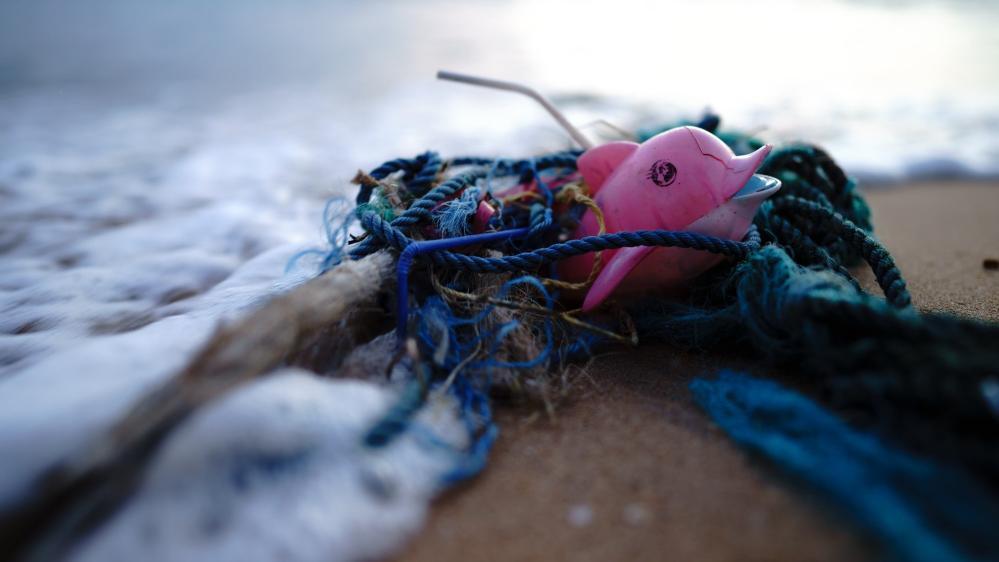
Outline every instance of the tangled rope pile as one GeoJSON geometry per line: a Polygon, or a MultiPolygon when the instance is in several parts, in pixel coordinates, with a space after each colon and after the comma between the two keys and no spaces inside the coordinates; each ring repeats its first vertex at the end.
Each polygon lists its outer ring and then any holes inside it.
{"type": "MultiPolygon", "coordinates": [[[[911,299],[892,257],[871,235],[870,211],[852,182],[825,152],[813,146],[795,146],[773,152],[759,171],[782,179],[783,190],[761,207],[754,221],[764,237],[761,250],[722,273],[702,281],[687,302],[649,301],[633,308],[640,333],[646,340],[666,341],[683,348],[705,350],[740,347],[821,383],[826,399],[837,408],[919,452],[942,457],[971,468],[995,486],[999,484],[999,401],[993,388],[999,388],[999,325],[937,313],[919,313],[911,308],[911,299]],[[865,293],[846,267],[866,261],[885,294],[885,301],[865,293]]],[[[731,142],[747,143],[745,136],[731,142]]]]}
{"type": "MultiPolygon", "coordinates": [[[[389,442],[434,389],[455,393],[462,405],[473,443],[465,467],[456,477],[469,476],[482,467],[496,432],[490,417],[489,395],[498,385],[524,388],[602,344],[657,340],[694,351],[736,347],[818,380],[831,402],[915,448],[962,462],[999,486],[999,426],[994,395],[999,392],[999,326],[940,314],[915,312],[904,281],[889,252],[873,238],[869,209],[849,178],[823,150],[809,145],[796,145],[773,151],[759,171],[782,180],[783,190],[762,205],[745,240],[735,242],[688,232],[650,231],[606,233],[576,240],[570,238],[584,211],[594,208],[576,171],[577,152],[560,152],[522,161],[469,157],[444,161],[435,152],[390,161],[355,180],[360,186],[355,214],[365,234],[348,242],[341,239],[325,257],[326,268],[349,256],[354,260],[386,247],[411,256],[416,267],[412,286],[400,276],[399,318],[404,329],[413,328],[415,379],[398,405],[368,436],[370,447],[389,442]],[[586,318],[560,304],[560,291],[584,288],[558,279],[553,263],[569,256],[631,246],[664,246],[688,248],[727,255],[730,259],[700,277],[685,298],[647,300],[627,309],[612,306],[586,318]],[[467,234],[480,198],[498,210],[487,227],[510,235],[481,238],[467,234]],[[848,268],[866,261],[885,296],[884,300],[865,293],[848,268]],[[517,197],[497,197],[497,183],[534,185],[517,197]],[[428,239],[436,242],[419,253],[411,250],[428,239]],[[416,302],[416,314],[410,314],[409,301],[416,302]]],[[[721,135],[724,141],[743,153],[760,145],[747,135],[721,135]]],[[[713,130],[718,121],[707,119],[700,124],[713,130]]]]}

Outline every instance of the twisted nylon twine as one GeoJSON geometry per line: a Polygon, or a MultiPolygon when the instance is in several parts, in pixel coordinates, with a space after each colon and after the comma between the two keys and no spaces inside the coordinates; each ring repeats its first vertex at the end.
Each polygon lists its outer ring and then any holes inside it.
{"type": "MultiPolygon", "coordinates": [[[[744,242],[739,242],[696,233],[661,230],[648,230],[612,233],[570,240],[533,250],[506,256],[488,258],[443,250],[429,252],[425,255],[435,264],[443,267],[479,273],[499,273],[521,271],[532,271],[544,265],[574,256],[600,251],[627,247],[648,246],[689,248],[742,259],[760,247],[760,237],[755,228],[751,228],[744,242]]],[[[374,213],[365,213],[361,218],[361,225],[376,239],[399,251],[405,250],[413,241],[400,230],[374,213]]]]}

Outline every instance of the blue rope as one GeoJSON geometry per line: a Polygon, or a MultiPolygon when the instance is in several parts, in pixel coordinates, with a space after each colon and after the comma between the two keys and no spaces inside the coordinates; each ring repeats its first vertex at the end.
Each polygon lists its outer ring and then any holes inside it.
{"type": "Polygon", "coordinates": [[[434,221],[442,238],[451,238],[469,235],[472,228],[472,220],[477,211],[482,194],[482,190],[476,187],[472,187],[465,190],[456,198],[442,204],[434,213],[434,221]]]}
{"type": "MultiPolygon", "coordinates": [[[[445,344],[448,352],[439,365],[448,372],[481,347],[488,346],[491,352],[496,350],[503,341],[520,323],[515,319],[490,330],[483,328],[482,324],[496,309],[496,304],[489,304],[473,315],[466,317],[455,315],[441,297],[430,296],[419,310],[417,337],[426,349],[435,351],[445,344]],[[460,329],[475,326],[475,332],[460,329]]],[[[465,373],[480,371],[487,373],[493,368],[528,368],[544,364],[554,350],[553,323],[550,318],[544,321],[538,337],[544,337],[545,345],[538,354],[531,358],[515,362],[498,361],[489,356],[484,361],[474,361],[466,366],[465,373]]],[[[523,276],[506,281],[495,294],[496,299],[504,300],[516,289],[526,287],[534,289],[549,308],[554,308],[554,297],[536,277],[523,276]]]]}
{"type": "Polygon", "coordinates": [[[451,391],[458,399],[463,422],[471,439],[471,443],[457,465],[443,477],[443,484],[451,485],[468,479],[478,474],[484,468],[493,445],[499,434],[499,430],[493,420],[491,404],[488,394],[476,386],[466,377],[457,377],[451,391]]]}
{"type": "Polygon", "coordinates": [[[349,230],[355,218],[353,213],[342,211],[347,202],[344,198],[336,197],[326,201],[323,212],[323,227],[329,250],[307,249],[293,255],[286,264],[285,274],[293,269],[301,258],[311,255],[321,256],[320,271],[325,271],[342,262],[346,255],[345,248],[349,242],[349,230]]]}
{"type": "Polygon", "coordinates": [[[689,385],[696,401],[733,440],[773,462],[777,468],[820,492],[831,503],[852,516],[851,520],[874,535],[900,560],[935,562],[999,559],[999,537],[994,530],[999,517],[999,507],[990,497],[989,491],[962,471],[907,454],[887,445],[870,435],[856,430],[810,400],[775,383],[724,371],[716,380],[697,379],[689,385]]]}
{"type": "MultiPolygon", "coordinates": [[[[549,317],[543,321],[541,335],[544,339],[544,345],[540,352],[532,358],[521,361],[500,361],[493,359],[498,348],[506,337],[520,326],[520,321],[515,319],[502,325],[492,336],[492,344],[487,355],[488,359],[477,366],[489,368],[501,368],[528,369],[544,364],[549,359],[554,347],[553,320],[549,317]]],[[[496,298],[504,299],[513,288],[526,285],[534,289],[542,298],[545,308],[552,311],[555,306],[555,301],[553,296],[537,278],[529,276],[523,276],[506,282],[497,293],[496,298]]],[[[480,318],[484,318],[495,308],[491,305],[479,313],[480,318]]]]}
{"type": "MultiPolygon", "coordinates": [[[[543,265],[571,257],[597,251],[639,246],[673,247],[693,249],[739,258],[744,258],[760,248],[760,238],[755,228],[751,228],[744,241],[740,242],[691,232],[660,230],[648,230],[610,233],[570,240],[541,248],[507,256],[488,258],[439,250],[425,253],[434,264],[450,268],[478,273],[498,273],[520,271],[532,271],[543,265]]],[[[365,213],[361,218],[361,224],[373,237],[397,250],[403,251],[414,242],[395,227],[374,213],[365,213]]],[[[463,237],[462,245],[473,243],[476,235],[463,237]]]]}
{"type": "Polygon", "coordinates": [[[363,439],[364,445],[371,448],[381,448],[391,443],[393,439],[405,432],[409,428],[411,417],[423,406],[426,395],[426,383],[415,378],[408,382],[401,392],[397,400],[385,415],[373,426],[368,430],[363,439]]]}
{"type": "MultiPolygon", "coordinates": [[[[443,201],[464,189],[475,184],[477,180],[486,174],[481,170],[475,170],[457,175],[431,189],[425,194],[411,204],[409,208],[399,216],[392,220],[389,226],[401,236],[403,227],[409,229],[415,226],[429,222],[432,218],[432,210],[443,201]]],[[[370,254],[379,248],[376,239],[370,238],[365,240],[349,253],[354,260],[370,254]]],[[[374,215],[374,213],[367,212],[361,215],[362,225],[366,217],[374,215]]]]}
{"type": "Polygon", "coordinates": [[[513,229],[515,230],[502,231],[444,239],[415,242],[409,241],[404,247],[397,262],[397,343],[401,346],[404,342],[407,330],[408,315],[408,301],[409,295],[408,284],[409,272],[414,259],[419,255],[436,252],[441,252],[447,249],[481,243],[486,243],[498,240],[503,240],[527,234],[527,229],[513,229]]]}

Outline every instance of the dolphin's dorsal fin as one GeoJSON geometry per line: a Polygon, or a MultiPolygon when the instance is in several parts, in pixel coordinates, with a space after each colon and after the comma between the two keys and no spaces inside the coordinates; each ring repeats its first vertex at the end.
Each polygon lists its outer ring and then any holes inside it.
{"type": "Polygon", "coordinates": [[[577,166],[590,190],[590,194],[594,195],[600,188],[611,173],[640,146],[636,143],[629,141],[614,141],[589,149],[577,159],[577,166]]]}

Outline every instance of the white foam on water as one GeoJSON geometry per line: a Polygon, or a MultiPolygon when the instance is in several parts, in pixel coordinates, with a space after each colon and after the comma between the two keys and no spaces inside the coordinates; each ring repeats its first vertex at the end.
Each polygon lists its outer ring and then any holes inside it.
{"type": "MultiPolygon", "coordinates": [[[[181,369],[219,324],[244,314],[315,273],[307,259],[285,274],[289,259],[301,249],[322,244],[320,214],[327,197],[346,192],[348,174],[329,171],[330,153],[354,154],[339,139],[338,124],[312,124],[313,111],[298,109],[255,119],[263,99],[251,98],[222,112],[175,120],[177,110],[168,104],[83,114],[71,109],[79,100],[50,98],[48,111],[40,111],[35,100],[19,98],[3,117],[19,125],[2,138],[0,221],[4,246],[0,267],[0,447],[9,454],[0,471],[0,505],[23,499],[41,471],[81,450],[124,413],[136,399],[181,369]]],[[[178,429],[152,464],[141,490],[73,556],[81,560],[227,560],[231,559],[354,560],[385,556],[418,528],[428,504],[467,436],[451,398],[438,398],[417,418],[422,431],[409,433],[375,453],[360,446],[365,432],[392,403],[397,390],[374,382],[321,380],[303,371],[288,371],[249,387],[205,409],[178,429]],[[419,433],[435,434],[439,442],[429,445],[419,433]]]]}
{"type": "MultiPolygon", "coordinates": [[[[72,560],[100,562],[119,560],[183,561],[188,560],[287,560],[291,561],[370,560],[395,550],[418,528],[430,499],[439,489],[439,483],[455,460],[442,452],[441,445],[424,442],[417,432],[408,432],[383,449],[366,449],[359,438],[392,403],[396,393],[366,382],[321,380],[310,373],[289,369],[232,394],[183,426],[165,445],[141,490],[99,534],[82,546],[72,560]]],[[[427,427],[450,429],[449,433],[434,432],[439,442],[458,448],[466,446],[465,433],[456,420],[456,405],[450,396],[437,396],[415,421],[427,427]]]]}

